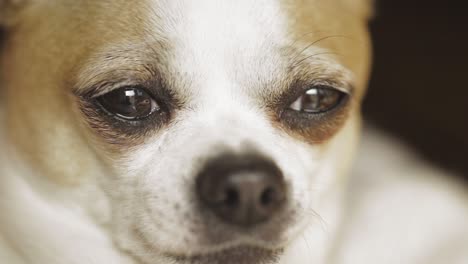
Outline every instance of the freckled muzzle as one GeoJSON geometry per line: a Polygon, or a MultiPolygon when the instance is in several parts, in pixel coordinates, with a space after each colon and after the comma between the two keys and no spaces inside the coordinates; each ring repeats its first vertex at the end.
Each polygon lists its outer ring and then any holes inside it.
{"type": "Polygon", "coordinates": [[[220,219],[227,224],[248,228],[272,219],[287,202],[286,185],[281,171],[274,162],[258,154],[223,154],[209,161],[200,172],[197,178],[197,193],[203,205],[208,208],[220,219]]]}

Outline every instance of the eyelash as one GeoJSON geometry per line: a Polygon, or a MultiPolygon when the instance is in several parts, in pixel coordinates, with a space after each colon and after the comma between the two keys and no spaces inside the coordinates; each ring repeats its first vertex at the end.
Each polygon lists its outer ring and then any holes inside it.
{"type": "Polygon", "coordinates": [[[158,102],[163,110],[152,114],[143,120],[129,120],[116,116],[108,111],[99,103],[98,99],[99,97],[108,93],[129,86],[127,85],[119,86],[113,85],[112,89],[107,87],[106,92],[94,93],[96,89],[78,96],[81,111],[87,119],[90,126],[96,128],[101,131],[109,130],[120,131],[116,134],[141,136],[152,131],[158,130],[172,119],[173,109],[178,108],[178,103],[170,92],[162,88],[155,91],[157,89],[146,88],[149,86],[133,85],[136,87],[140,87],[152,95],[152,97],[159,99],[158,102]]]}

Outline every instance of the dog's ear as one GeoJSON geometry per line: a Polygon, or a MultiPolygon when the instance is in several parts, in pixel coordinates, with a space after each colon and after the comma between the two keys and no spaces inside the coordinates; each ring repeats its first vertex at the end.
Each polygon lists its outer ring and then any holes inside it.
{"type": "Polygon", "coordinates": [[[10,26],[15,24],[19,18],[19,14],[22,9],[26,4],[27,0],[0,0],[0,27],[2,28],[10,26]]]}
{"type": "Polygon", "coordinates": [[[344,1],[345,5],[353,12],[368,19],[372,19],[375,15],[375,7],[377,0],[342,0],[340,1],[344,1]]]}

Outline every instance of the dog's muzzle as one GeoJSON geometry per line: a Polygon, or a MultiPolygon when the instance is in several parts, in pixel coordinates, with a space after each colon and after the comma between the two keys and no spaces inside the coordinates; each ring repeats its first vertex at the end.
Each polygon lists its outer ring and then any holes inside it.
{"type": "Polygon", "coordinates": [[[210,209],[218,218],[228,224],[246,228],[252,227],[263,222],[267,222],[275,216],[285,204],[287,199],[286,190],[286,185],[281,171],[274,162],[258,154],[223,154],[209,161],[200,172],[197,178],[197,193],[203,206],[210,209]]]}

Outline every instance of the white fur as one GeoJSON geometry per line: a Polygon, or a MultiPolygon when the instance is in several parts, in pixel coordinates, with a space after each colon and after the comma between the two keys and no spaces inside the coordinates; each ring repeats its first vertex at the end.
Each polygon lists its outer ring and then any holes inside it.
{"type": "MultiPolygon", "coordinates": [[[[463,264],[468,260],[466,249],[468,238],[468,217],[467,200],[463,188],[443,179],[447,174],[424,163],[397,143],[374,131],[365,134],[364,144],[359,153],[358,167],[354,170],[351,187],[349,191],[347,213],[342,219],[342,226],[339,235],[328,235],[328,218],[324,216],[324,224],[315,219],[317,225],[303,234],[286,253],[280,264],[299,263],[309,263],[319,257],[321,263],[436,263],[463,264]],[[323,251],[323,240],[334,242],[330,251],[323,251]]],[[[12,162],[11,158],[3,156],[1,169],[2,183],[0,210],[4,213],[0,219],[0,259],[10,264],[43,263],[136,263],[122,257],[103,235],[103,231],[81,214],[67,208],[52,205],[36,194],[36,188],[23,181],[19,164],[5,165],[5,161],[12,162]],[[7,167],[12,167],[13,171],[9,171],[7,167]]]]}

